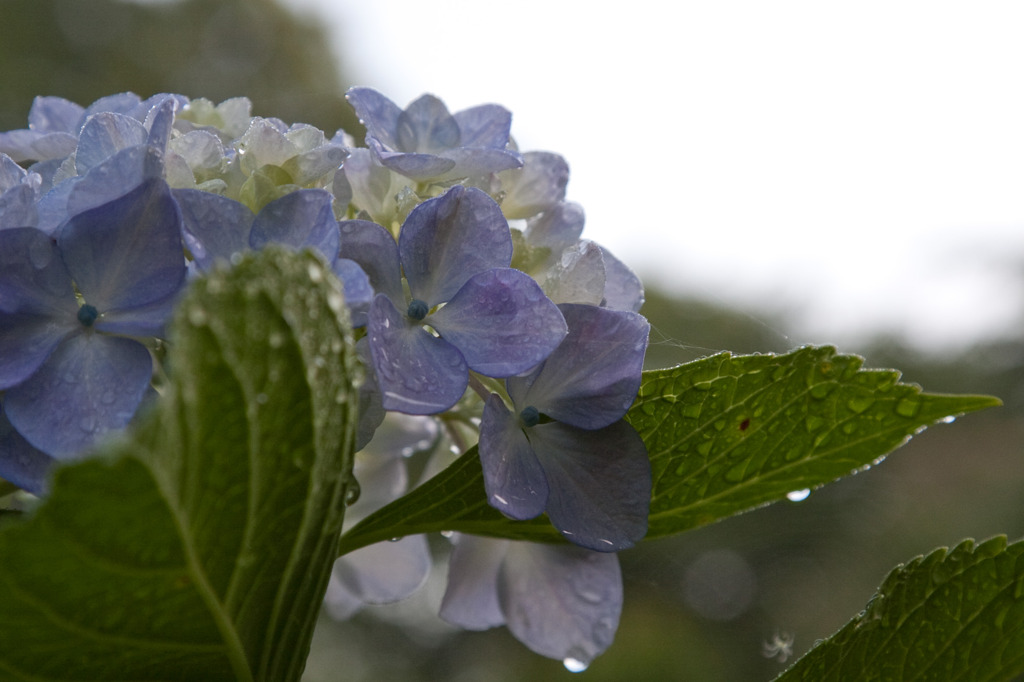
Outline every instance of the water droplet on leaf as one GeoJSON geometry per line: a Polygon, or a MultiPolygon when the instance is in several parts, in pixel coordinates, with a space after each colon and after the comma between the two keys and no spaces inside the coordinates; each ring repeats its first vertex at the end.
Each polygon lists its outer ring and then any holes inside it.
{"type": "Polygon", "coordinates": [[[793,502],[800,502],[806,499],[810,494],[810,489],[804,489],[792,491],[786,494],[787,499],[793,502]]]}

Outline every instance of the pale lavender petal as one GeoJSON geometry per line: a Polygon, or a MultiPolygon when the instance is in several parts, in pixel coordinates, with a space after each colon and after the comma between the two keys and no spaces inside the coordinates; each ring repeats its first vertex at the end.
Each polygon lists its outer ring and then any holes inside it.
{"type": "Polygon", "coordinates": [[[403,312],[398,311],[387,296],[378,293],[370,307],[367,328],[373,362],[381,392],[384,409],[411,414],[433,414],[445,411],[461,398],[468,384],[468,369],[462,356],[454,346],[428,332],[417,324],[412,324],[403,312]]]}
{"type": "Polygon", "coordinates": [[[651,470],[646,448],[641,438],[627,422],[620,420],[602,429],[584,430],[557,422],[539,424],[529,429],[529,437],[535,453],[544,470],[550,490],[546,511],[553,525],[572,543],[602,552],[618,551],[632,546],[646,534],[651,491],[651,470]]]}
{"type": "Polygon", "coordinates": [[[170,140],[172,132],[175,113],[178,102],[174,96],[163,96],[160,100],[149,108],[145,117],[144,126],[148,133],[146,143],[164,152],[170,140]]]}
{"type": "Polygon", "coordinates": [[[539,285],[526,274],[510,268],[498,268],[482,272],[470,278],[448,303],[425,319],[446,340],[459,349],[471,369],[488,376],[506,377],[527,371],[548,357],[566,335],[566,324],[560,311],[544,294],[539,285]]]}
{"type": "Polygon", "coordinates": [[[507,380],[509,395],[520,409],[530,405],[554,419],[585,429],[601,428],[621,418],[630,407],[638,392],[650,326],[646,319],[639,314],[584,305],[563,304],[558,306],[568,325],[569,332],[562,344],[535,370],[528,375],[513,377],[507,380]]]}
{"type": "Polygon", "coordinates": [[[36,205],[37,193],[34,187],[27,184],[20,184],[0,193],[0,230],[18,227],[35,227],[38,223],[38,211],[36,205]]]}
{"type": "Polygon", "coordinates": [[[331,618],[338,621],[345,621],[362,609],[365,604],[348,585],[342,582],[340,578],[332,571],[324,598],[324,606],[326,611],[331,618]]]}
{"type": "Polygon", "coordinates": [[[416,181],[423,181],[440,177],[455,167],[456,161],[431,154],[398,152],[387,151],[376,138],[368,136],[366,141],[368,146],[374,153],[380,164],[391,171],[416,181]]]}
{"type": "Polygon", "coordinates": [[[602,246],[606,276],[605,277],[604,298],[603,305],[609,308],[634,312],[639,312],[645,300],[644,288],[639,278],[632,270],[602,246]]]}
{"type": "Polygon", "coordinates": [[[55,460],[30,444],[12,427],[0,405],[0,478],[34,494],[39,495],[44,493],[47,474],[55,460]]]}
{"type": "Polygon", "coordinates": [[[455,186],[439,197],[425,201],[411,212],[402,227],[398,242],[401,261],[413,297],[422,300],[432,307],[451,298],[471,277],[485,270],[509,267],[513,247],[509,227],[497,204],[480,189],[455,186]]]}
{"type": "Polygon", "coordinates": [[[499,105],[493,104],[484,104],[467,109],[454,114],[454,119],[458,125],[459,133],[459,147],[486,148],[503,150],[508,144],[511,125],[511,112],[499,105]]]}
{"type": "Polygon", "coordinates": [[[386,541],[359,549],[336,560],[332,572],[339,585],[344,587],[362,602],[370,604],[387,604],[407,598],[422,586],[428,577],[432,562],[425,535],[413,535],[394,541],[386,541]]]}
{"type": "Polygon", "coordinates": [[[84,108],[73,102],[60,97],[50,96],[36,96],[34,100],[28,116],[29,128],[37,132],[64,132],[77,134],[84,116],[84,108]]]}
{"type": "Polygon", "coordinates": [[[368,149],[359,148],[351,150],[351,154],[345,161],[341,170],[348,182],[352,195],[351,201],[376,220],[385,220],[380,216],[391,216],[394,210],[394,197],[398,190],[395,184],[396,174],[378,163],[368,149]]]}
{"type": "Polygon", "coordinates": [[[5,409],[12,424],[33,446],[58,459],[73,457],[84,452],[107,434],[122,429],[135,414],[149,385],[153,368],[149,351],[138,342],[124,338],[84,332],[65,339],[31,378],[6,392],[5,409]]]}
{"type": "Polygon", "coordinates": [[[564,199],[569,175],[568,165],[561,155],[548,152],[525,152],[523,156],[523,165],[521,169],[508,171],[502,175],[502,190],[506,192],[502,202],[502,210],[509,219],[523,219],[532,217],[541,212],[547,210],[564,199]]]}
{"type": "Polygon", "coordinates": [[[377,293],[383,293],[394,301],[404,300],[397,244],[391,234],[380,225],[367,220],[348,220],[339,222],[341,238],[339,253],[340,257],[356,261],[367,276],[370,284],[377,293]]]}
{"type": "Polygon", "coordinates": [[[498,581],[499,597],[509,631],[534,652],[561,661],[573,659],[585,666],[611,645],[618,626],[623,600],[622,580],[617,555],[592,552],[569,546],[515,542],[508,548],[498,581]]]}
{"type": "Polygon", "coordinates": [[[432,95],[423,95],[414,101],[399,115],[395,131],[398,151],[433,154],[460,145],[460,134],[459,125],[441,100],[432,95]]]}
{"type": "Polygon", "coordinates": [[[176,189],[172,193],[181,210],[184,243],[201,270],[208,270],[219,260],[229,261],[232,255],[249,250],[249,235],[255,216],[247,206],[235,200],[205,191],[190,189],[176,189]]]}
{"type": "Polygon", "coordinates": [[[398,120],[403,111],[395,103],[377,91],[370,88],[356,87],[348,90],[345,97],[353,107],[361,123],[366,127],[368,136],[375,137],[388,147],[392,149],[399,149],[396,133],[398,125],[398,120]]]}
{"type": "Polygon", "coordinates": [[[184,282],[185,267],[181,237],[181,215],[166,183],[158,179],[150,179],[124,196],[72,217],[58,233],[58,242],[69,270],[86,301],[103,312],[146,305],[164,298],[178,290],[184,282]]]}
{"type": "Polygon", "coordinates": [[[103,112],[91,116],[82,128],[75,156],[75,165],[79,175],[84,175],[89,170],[124,149],[144,144],[149,134],[142,123],[129,116],[107,112],[103,112]]]}
{"type": "Polygon", "coordinates": [[[511,541],[458,534],[453,539],[454,545],[449,562],[447,587],[440,608],[440,617],[448,623],[469,630],[484,630],[504,624],[505,620],[498,598],[498,575],[511,541]]]}
{"type": "Polygon", "coordinates": [[[255,218],[250,235],[250,245],[257,250],[270,243],[283,244],[296,249],[307,247],[316,248],[330,263],[338,256],[339,230],[331,205],[333,199],[329,192],[319,189],[302,189],[287,194],[267,204],[255,218]]]}
{"type": "Polygon", "coordinates": [[[528,242],[533,246],[539,246],[551,249],[553,253],[559,253],[565,248],[575,243],[579,238],[584,227],[585,217],[583,209],[580,205],[572,202],[560,202],[539,216],[529,220],[525,235],[528,242]]]}
{"type": "Polygon", "coordinates": [[[0,193],[22,184],[26,179],[27,171],[11,159],[8,155],[0,153],[0,193]]]}
{"type": "Polygon", "coordinates": [[[509,517],[520,520],[534,518],[543,512],[548,501],[549,487],[546,476],[520,423],[519,417],[508,410],[499,396],[492,393],[485,404],[481,420],[479,440],[479,450],[488,503],[509,517]]]}
{"type": "Polygon", "coordinates": [[[440,152],[439,157],[453,161],[455,165],[446,172],[433,176],[438,180],[452,180],[460,178],[479,176],[522,167],[522,157],[518,152],[511,150],[460,148],[440,152]]]}
{"type": "Polygon", "coordinates": [[[122,114],[129,114],[138,108],[142,98],[131,92],[123,92],[102,97],[90,104],[83,113],[83,117],[87,118],[91,115],[100,112],[112,112],[122,114]]]}
{"type": "Polygon", "coordinates": [[[603,302],[606,285],[605,261],[601,248],[594,242],[587,240],[580,240],[576,244],[565,249],[558,258],[547,270],[542,284],[546,294],[554,303],[577,303],[597,306],[603,302]]]}

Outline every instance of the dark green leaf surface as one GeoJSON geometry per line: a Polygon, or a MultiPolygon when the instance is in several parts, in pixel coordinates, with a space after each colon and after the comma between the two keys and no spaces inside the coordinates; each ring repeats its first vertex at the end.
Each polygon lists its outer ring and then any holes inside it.
{"type": "Polygon", "coordinates": [[[864,612],[827,640],[820,643],[777,680],[784,682],[810,681],[819,682],[872,681],[961,682],[1010,680],[1024,671],[1024,542],[1007,545],[1005,537],[997,537],[979,545],[967,540],[950,551],[942,548],[892,571],[864,612]]]}
{"type": "MultiPolygon", "coordinates": [[[[831,347],[806,347],[784,355],[734,356],[724,353],[666,370],[645,372],[638,398],[626,417],[644,439],[652,462],[653,484],[648,539],[680,532],[783,498],[792,491],[819,486],[873,464],[923,428],[953,416],[1000,404],[997,399],[985,396],[953,396],[922,393],[920,387],[898,383],[899,373],[891,370],[862,370],[860,357],[840,355],[831,347]]],[[[544,517],[525,522],[509,521],[486,504],[481,468],[474,448],[448,469],[413,492],[363,520],[342,538],[342,552],[395,536],[445,530],[537,541],[562,540],[544,517]]]]}
{"type": "Polygon", "coordinates": [[[100,457],[57,469],[50,495],[26,521],[7,524],[0,533],[0,680],[298,680],[336,549],[350,477],[354,419],[352,342],[337,281],[314,255],[267,251],[245,258],[236,268],[196,281],[177,312],[169,358],[173,383],[138,428],[100,457]]]}

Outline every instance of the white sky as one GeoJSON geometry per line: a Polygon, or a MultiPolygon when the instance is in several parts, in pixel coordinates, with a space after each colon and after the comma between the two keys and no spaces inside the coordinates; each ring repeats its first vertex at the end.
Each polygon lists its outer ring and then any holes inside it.
{"type": "Polygon", "coordinates": [[[695,2],[532,0],[501,3],[467,0],[286,0],[308,11],[321,11],[350,75],[404,106],[425,91],[443,98],[452,112],[487,101],[501,103],[513,112],[513,134],[523,150],[542,149],[562,153],[572,169],[568,198],[584,205],[587,215],[586,236],[608,247],[649,282],[726,303],[770,310],[779,299],[801,314],[795,342],[838,342],[849,352],[864,331],[885,330],[932,348],[962,344],[1020,323],[1024,295],[1017,273],[1024,269],[1024,83],[1024,2],[788,1],[695,2]]]}

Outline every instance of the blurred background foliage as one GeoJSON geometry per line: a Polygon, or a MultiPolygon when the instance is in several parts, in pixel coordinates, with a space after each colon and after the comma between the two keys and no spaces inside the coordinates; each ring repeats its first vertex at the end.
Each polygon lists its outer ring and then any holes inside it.
{"type": "MultiPolygon", "coordinates": [[[[899,367],[906,378],[933,392],[989,393],[1003,398],[1005,407],[926,431],[879,466],[813,492],[804,502],[780,503],[683,535],[651,542],[621,554],[627,599],[616,643],[582,675],[593,682],[627,679],[688,681],[770,680],[817,640],[834,632],[863,607],[885,575],[897,564],[939,546],[1006,533],[1012,540],[1023,536],[1021,444],[1024,440],[1024,354],[1019,334],[1009,333],[949,356],[926,355],[891,338],[880,338],[861,347],[839,349],[864,355],[868,367],[899,367]],[[792,639],[792,653],[778,644],[792,639]]],[[[0,0],[0,130],[22,128],[35,95],[59,95],[86,105],[101,96],[130,89],[142,96],[173,91],[216,101],[244,94],[254,102],[254,114],[314,124],[330,135],[340,127],[362,140],[362,131],[342,94],[360,75],[345,71],[344,55],[332,54],[322,29],[270,0],[187,0],[135,3],[107,0],[0,0]]],[[[307,669],[306,682],[342,680],[467,681],[559,680],[573,677],[559,663],[531,654],[502,629],[470,634],[444,626],[434,615],[445,583],[442,567],[419,596],[401,604],[366,610],[344,624],[321,619],[307,669]]],[[[741,353],[785,351],[804,342],[788,332],[785,314],[732,310],[675,292],[649,291],[644,311],[653,324],[648,366],[664,367],[723,350],[741,353]]],[[[439,558],[444,556],[444,540],[435,537],[439,558]]]]}

